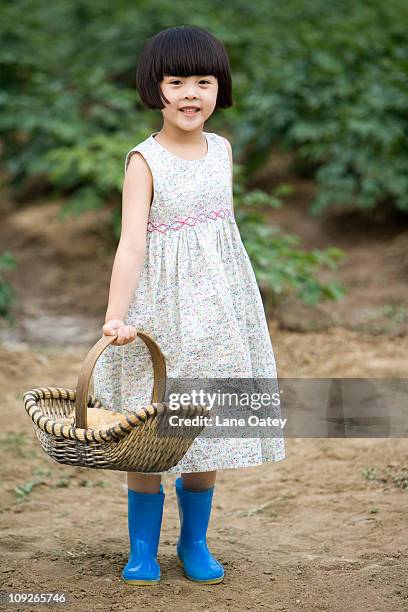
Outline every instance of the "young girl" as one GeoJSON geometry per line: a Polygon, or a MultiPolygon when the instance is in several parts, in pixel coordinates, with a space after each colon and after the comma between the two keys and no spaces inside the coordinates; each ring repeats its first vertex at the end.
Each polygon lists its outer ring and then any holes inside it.
{"type": "MultiPolygon", "coordinates": [[[[153,370],[149,352],[135,331],[139,329],[153,336],[165,357],[168,377],[211,378],[276,378],[275,360],[260,293],[250,261],[242,242],[233,212],[232,153],[229,141],[216,133],[203,131],[204,124],[217,108],[227,108],[233,105],[229,59],[223,44],[208,32],[198,27],[178,26],[163,30],[147,42],[139,58],[136,81],[141,100],[149,108],[162,110],[163,126],[129,151],[125,160],[122,212],[122,231],[114,262],[103,334],[119,334],[99,358],[94,370],[94,392],[104,405],[116,411],[131,411],[150,404],[153,384],[153,370]]],[[[202,438],[198,436],[180,462],[165,473],[181,473],[175,482],[181,528],[176,548],[178,560],[190,580],[202,583],[217,583],[223,580],[224,568],[208,549],[206,539],[217,470],[252,466],[285,458],[284,438],[202,438]]],[[[128,522],[130,545],[129,560],[122,573],[123,580],[132,584],[153,584],[159,581],[161,574],[157,558],[164,499],[160,473],[149,474],[128,472],[128,522]]]]}

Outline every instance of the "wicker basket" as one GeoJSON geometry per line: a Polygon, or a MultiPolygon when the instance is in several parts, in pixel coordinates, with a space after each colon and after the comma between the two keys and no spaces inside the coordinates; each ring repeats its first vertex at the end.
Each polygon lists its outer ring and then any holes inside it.
{"type": "Polygon", "coordinates": [[[25,408],[32,420],[36,434],[44,451],[53,459],[59,463],[91,468],[141,472],[145,473],[166,471],[177,464],[186,453],[193,441],[202,430],[204,425],[190,427],[184,426],[172,427],[172,435],[166,436],[162,425],[169,421],[165,416],[174,415],[193,417],[208,415],[208,408],[200,405],[181,406],[176,409],[170,409],[168,403],[163,403],[166,387],[166,367],[164,357],[158,345],[152,337],[146,333],[138,330],[137,334],[147,345],[152,359],[154,372],[154,383],[151,404],[134,412],[122,415],[120,420],[104,429],[87,428],[87,407],[105,410],[100,401],[93,396],[88,394],[90,381],[96,361],[105,348],[115,340],[117,335],[103,336],[90,350],[83,363],[78,379],[76,391],[64,388],[49,387],[32,389],[23,395],[25,408]],[[55,421],[66,417],[75,409],[75,426],[63,425],[55,421]],[[156,432],[160,422],[160,433],[156,432]]]}

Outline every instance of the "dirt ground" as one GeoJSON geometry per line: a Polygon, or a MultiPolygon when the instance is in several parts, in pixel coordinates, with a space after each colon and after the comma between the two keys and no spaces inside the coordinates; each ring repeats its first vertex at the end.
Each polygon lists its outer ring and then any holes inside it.
{"type": "MultiPolygon", "coordinates": [[[[0,244],[18,256],[20,268],[6,275],[18,292],[17,326],[0,325],[0,380],[2,395],[0,418],[0,562],[3,591],[67,592],[69,611],[90,610],[187,610],[365,611],[399,611],[408,610],[408,542],[406,524],[408,494],[407,439],[353,438],[286,439],[286,460],[250,468],[218,472],[208,539],[209,547],[226,568],[225,582],[215,585],[198,585],[187,580],[176,563],[175,546],[178,534],[178,515],[172,475],[163,476],[166,498],[159,552],[163,580],[156,586],[133,587],[122,582],[120,574],[128,555],[127,502],[124,473],[71,467],[54,463],[41,449],[21,400],[24,392],[39,385],[75,388],[81,363],[90,347],[100,337],[114,252],[109,250],[107,212],[94,211],[61,224],[57,218],[59,202],[42,202],[16,207],[5,199],[1,204],[0,244]]],[[[279,377],[406,377],[408,349],[407,324],[408,228],[393,220],[379,227],[356,218],[330,216],[318,221],[307,218],[306,209],[310,185],[298,183],[298,192],[285,209],[273,212],[271,218],[286,231],[301,234],[306,248],[336,245],[347,250],[347,261],[340,266],[339,277],[349,292],[342,302],[307,309],[292,298],[269,321],[279,377]]],[[[42,609],[39,605],[11,609],[42,609]]]]}

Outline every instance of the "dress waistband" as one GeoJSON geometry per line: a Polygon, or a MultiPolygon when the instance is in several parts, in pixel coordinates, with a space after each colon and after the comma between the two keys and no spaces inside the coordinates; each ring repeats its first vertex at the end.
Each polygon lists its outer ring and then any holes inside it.
{"type": "Polygon", "coordinates": [[[154,224],[153,222],[149,221],[147,225],[147,231],[150,232],[157,231],[161,233],[165,233],[169,230],[178,231],[184,226],[192,227],[198,222],[202,222],[208,219],[214,220],[219,219],[233,218],[234,216],[231,208],[222,208],[217,211],[202,212],[196,217],[191,217],[189,216],[184,219],[178,219],[169,224],[164,223],[154,224]]]}

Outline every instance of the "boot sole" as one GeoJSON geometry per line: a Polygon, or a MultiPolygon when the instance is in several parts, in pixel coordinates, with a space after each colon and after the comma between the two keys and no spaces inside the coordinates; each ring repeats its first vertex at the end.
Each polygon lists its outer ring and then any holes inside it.
{"type": "Polygon", "coordinates": [[[152,580],[131,580],[122,578],[122,580],[126,583],[134,585],[153,585],[159,583],[160,579],[152,580]]]}
{"type": "Polygon", "coordinates": [[[189,575],[185,570],[183,562],[177,554],[177,559],[178,563],[183,569],[185,575],[189,580],[203,584],[214,584],[219,583],[224,580],[224,575],[220,577],[212,579],[204,580],[197,579],[189,575]]]}

